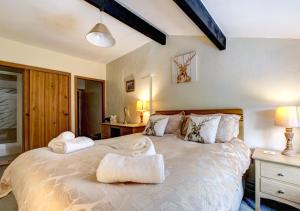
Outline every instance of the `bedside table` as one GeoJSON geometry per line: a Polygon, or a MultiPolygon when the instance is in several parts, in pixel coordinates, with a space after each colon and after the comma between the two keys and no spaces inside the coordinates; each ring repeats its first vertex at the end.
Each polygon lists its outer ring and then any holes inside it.
{"type": "Polygon", "coordinates": [[[296,155],[295,157],[288,157],[283,155],[278,151],[274,151],[275,155],[265,154],[263,149],[256,149],[252,157],[255,161],[255,191],[256,211],[260,211],[260,199],[265,198],[273,200],[290,205],[296,208],[300,209],[300,155],[296,155]]]}
{"type": "Polygon", "coordinates": [[[143,132],[145,128],[145,125],[143,124],[125,124],[117,123],[113,124],[109,123],[101,123],[101,138],[104,139],[110,138],[127,135],[137,133],[143,132]]]}

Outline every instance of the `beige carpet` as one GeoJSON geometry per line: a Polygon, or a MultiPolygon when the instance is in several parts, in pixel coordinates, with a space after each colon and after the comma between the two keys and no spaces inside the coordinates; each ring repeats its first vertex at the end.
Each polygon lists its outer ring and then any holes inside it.
{"type": "MultiPolygon", "coordinates": [[[[11,192],[9,195],[5,197],[0,199],[0,211],[16,211],[18,210],[16,201],[14,196],[11,192]]],[[[0,166],[0,176],[1,178],[4,171],[7,166],[0,166]]]]}

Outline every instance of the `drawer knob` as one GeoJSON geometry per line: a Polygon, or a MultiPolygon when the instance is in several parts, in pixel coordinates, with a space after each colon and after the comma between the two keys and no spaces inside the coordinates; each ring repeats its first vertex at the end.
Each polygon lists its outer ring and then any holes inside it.
{"type": "Polygon", "coordinates": [[[281,177],[285,176],[284,175],[283,173],[278,173],[277,175],[281,177]]]}
{"type": "Polygon", "coordinates": [[[282,190],[278,190],[280,191],[276,191],[279,193],[277,194],[282,194],[286,193],[282,190]]]}

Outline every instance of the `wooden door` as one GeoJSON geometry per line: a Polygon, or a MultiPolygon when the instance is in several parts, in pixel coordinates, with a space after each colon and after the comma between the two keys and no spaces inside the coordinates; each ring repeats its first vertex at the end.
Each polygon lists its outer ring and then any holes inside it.
{"type": "Polygon", "coordinates": [[[30,70],[26,69],[24,70],[23,79],[23,136],[24,142],[23,147],[23,151],[26,151],[30,149],[30,144],[29,146],[30,140],[30,70]]]}
{"type": "Polygon", "coordinates": [[[58,113],[59,105],[59,75],[57,74],[49,73],[45,73],[45,87],[44,91],[45,95],[45,142],[44,146],[48,145],[49,141],[51,140],[58,135],[60,131],[59,128],[59,111],[58,113]]]}
{"type": "Polygon", "coordinates": [[[58,88],[59,86],[58,103],[58,113],[59,133],[65,131],[70,130],[70,84],[70,76],[66,75],[59,75],[58,88]]]}
{"type": "Polygon", "coordinates": [[[29,100],[28,105],[29,114],[26,113],[29,127],[28,132],[28,143],[25,136],[25,150],[28,150],[47,146],[50,140],[57,136],[64,131],[70,130],[70,120],[69,116],[70,110],[70,76],[63,74],[39,71],[33,70],[29,70],[29,100]]]}
{"type": "Polygon", "coordinates": [[[44,94],[45,88],[45,74],[46,73],[38,71],[32,70],[30,72],[30,104],[29,109],[30,107],[29,134],[29,149],[39,148],[40,147],[45,146],[45,98],[44,94]]]}

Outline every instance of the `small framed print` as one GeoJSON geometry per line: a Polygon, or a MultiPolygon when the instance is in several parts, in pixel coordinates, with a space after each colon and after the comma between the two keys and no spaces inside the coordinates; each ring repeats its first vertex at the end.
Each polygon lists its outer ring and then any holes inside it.
{"type": "Polygon", "coordinates": [[[126,81],[126,92],[134,92],[135,90],[135,81],[133,80],[128,80],[130,81],[126,81]]]}

